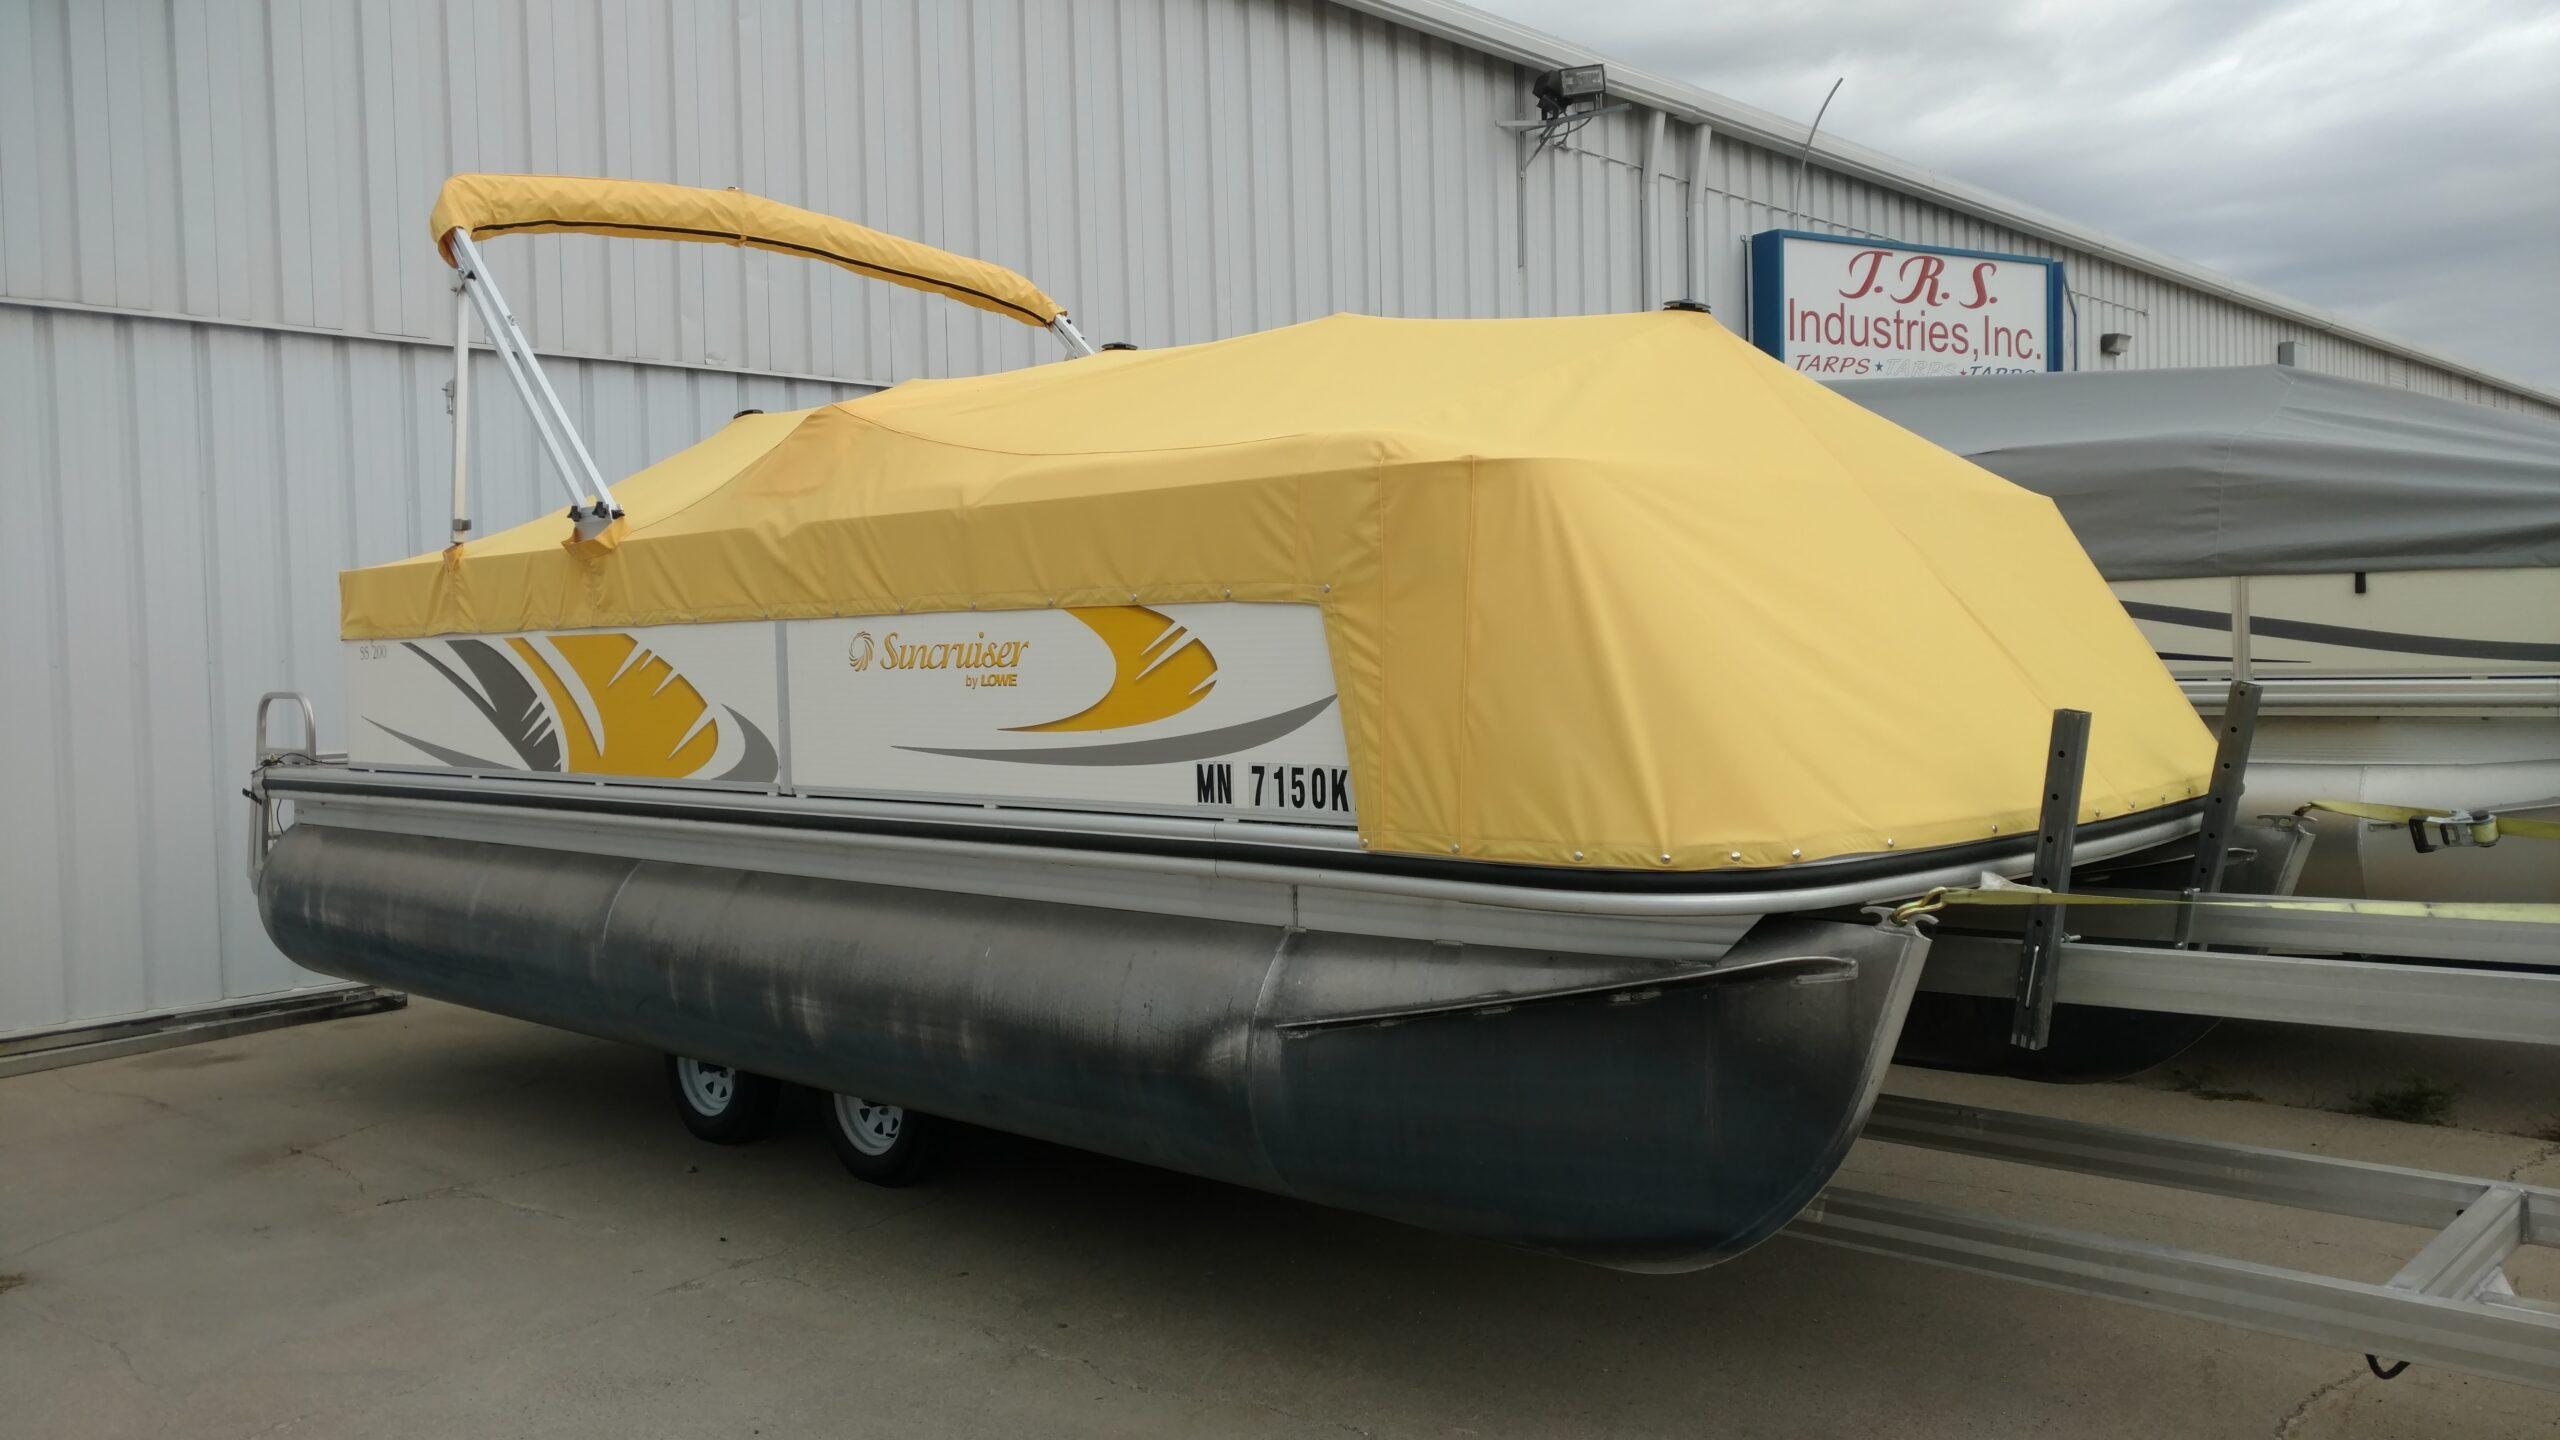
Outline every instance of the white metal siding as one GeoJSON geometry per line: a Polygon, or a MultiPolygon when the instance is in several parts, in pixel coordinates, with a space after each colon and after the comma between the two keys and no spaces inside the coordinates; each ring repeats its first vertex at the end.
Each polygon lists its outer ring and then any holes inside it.
{"type": "MultiPolygon", "coordinates": [[[[1506,61],[1314,0],[768,0],[206,4],[187,0],[0,0],[0,294],[388,336],[443,337],[451,314],[423,218],[442,177],[459,170],[544,170],[737,185],[1019,267],[1062,297],[1096,335],[1154,345],[1206,339],[1350,308],[1426,316],[1623,310],[1670,293],[1642,285],[1637,193],[1649,111],[1609,115],[1531,171],[1521,223],[1515,138],[1496,122],[1528,113],[1525,72],[1506,61]]],[[[538,345],[566,353],[883,382],[1045,360],[1047,338],[1008,322],[809,264],[724,249],[537,236],[492,247],[538,345]]],[[[1775,224],[2062,256],[2089,330],[2132,329],[2131,366],[2265,363],[2279,339],[2301,339],[2306,366],[2497,404],[2515,396],[1825,170],[1818,155],[1791,216],[1796,157],[1724,139],[1710,161],[1708,255],[1719,314],[1740,319],[1740,237],[1775,224]]],[[[1657,160],[1657,285],[1679,282],[1691,126],[1673,122],[1657,160]]]]}
{"type": "MultiPolygon", "coordinates": [[[[1794,157],[1719,137],[1694,188],[1692,126],[1672,120],[1645,168],[1651,111],[1604,115],[1519,177],[1528,72],[1506,59],[1315,0],[552,0],[243,0],[0,0],[0,698],[0,746],[36,760],[0,839],[0,1031],[295,984],[246,911],[236,784],[253,697],[271,687],[311,690],[335,740],[335,570],[426,549],[442,539],[448,292],[425,229],[436,186],[456,170],[548,170],[739,186],[1018,267],[1067,302],[1094,338],[1164,346],[1343,311],[1449,316],[1621,311],[1693,293],[1742,322],[1745,236],[1777,224],[2064,257],[2091,366],[2100,331],[2133,331],[2132,366],[2262,363],[2292,337],[2311,367],[2495,403],[2539,403],[2040,241],[1813,165],[1793,216],[1794,157]]],[[[694,440],[741,405],[809,405],[858,384],[1027,364],[1054,354],[1045,335],[821,266],[717,248],[537,236],[493,242],[490,259],[557,374],[607,473],[623,473],[694,440]]],[[[492,369],[478,380],[484,434],[474,474],[484,528],[556,505],[516,403],[492,369]]]]}
{"type": "MultiPolygon", "coordinates": [[[[343,747],[335,576],[341,567],[430,550],[442,539],[450,448],[443,394],[451,351],[417,344],[0,305],[0,468],[8,523],[0,526],[0,741],[21,758],[0,846],[0,1031],[203,1002],[310,983],[266,943],[245,888],[245,778],[255,697],[269,689],[303,689],[315,698],[325,747],[343,747]]],[[[555,380],[584,415],[600,465],[622,474],[697,440],[742,408],[786,409],[830,402],[852,387],[663,367],[571,361],[554,364],[555,380]]],[[[554,507],[533,436],[492,355],[479,355],[475,466],[488,513],[518,519],[554,507]]]]}
{"type": "MultiPolygon", "coordinates": [[[[16,106],[0,154],[0,272],[7,296],[389,336],[444,338],[453,313],[424,220],[442,178],[466,170],[579,172],[741,187],[1018,267],[1065,300],[1096,336],[1156,345],[1202,340],[1352,309],[1424,316],[1610,310],[1634,307],[1636,115],[1593,126],[1591,149],[1543,162],[1532,178],[1531,267],[1518,264],[1514,138],[1495,126],[1527,103],[1515,67],[1311,0],[1111,0],[1107,3],[657,3],[246,5],[0,1],[0,105],[16,106]]],[[[493,242],[491,256],[538,347],[569,353],[885,382],[1024,364],[1053,355],[1049,338],[1008,322],[803,262],[735,250],[543,236],[493,242]]]]}

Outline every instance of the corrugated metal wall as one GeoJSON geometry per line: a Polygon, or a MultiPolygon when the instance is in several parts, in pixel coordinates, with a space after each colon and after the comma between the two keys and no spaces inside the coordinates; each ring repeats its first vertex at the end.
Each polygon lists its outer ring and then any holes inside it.
{"type": "MultiPolygon", "coordinates": [[[[411,344],[0,304],[0,477],[5,477],[6,523],[0,525],[0,740],[19,760],[0,848],[0,1031],[207,1002],[310,983],[266,944],[244,884],[247,803],[241,799],[255,699],[270,688],[309,691],[330,747],[343,745],[334,576],[340,567],[429,550],[442,539],[450,449],[444,398],[450,351],[411,344]]],[[[600,464],[619,474],[691,442],[746,406],[780,410],[827,402],[851,387],[663,367],[571,361],[555,366],[555,381],[586,413],[600,464]]],[[[521,519],[555,504],[537,485],[536,442],[493,357],[483,354],[473,376],[484,402],[474,455],[489,514],[521,519]]]]}
{"type": "MultiPolygon", "coordinates": [[[[1638,304],[1633,166],[1575,153],[1535,173],[1528,236],[1541,264],[1518,265],[1514,138],[1496,127],[1526,104],[1512,67],[1308,0],[901,3],[418,3],[205,5],[134,0],[4,0],[0,24],[0,273],[8,296],[390,336],[445,338],[452,311],[424,218],[443,177],[474,168],[631,176],[746,188],[1015,266],[1066,300],[1096,336],[1154,345],[1202,340],[1349,309],[1445,315],[1620,309],[1638,304]]],[[[867,380],[980,371],[1050,358],[1050,340],[1017,325],[815,266],[730,250],[534,236],[492,254],[538,346],[566,353],[867,380]]],[[[1592,149],[1633,159],[1629,116],[1594,132],[1592,149]]]]}
{"type": "MultiPolygon", "coordinates": [[[[297,983],[246,910],[237,783],[254,696],[273,687],[309,689],[335,742],[334,570],[423,550],[441,539],[450,300],[424,221],[440,179],[462,169],[574,172],[739,186],[1016,266],[1067,301],[1094,337],[1162,346],[1348,310],[1450,316],[1628,310],[1690,293],[1742,315],[1742,239],[1777,223],[2042,254],[2051,247],[1815,170],[1790,217],[1791,159],[1719,140],[1695,189],[1693,130],[1635,109],[1602,117],[1520,174],[1527,76],[1508,63],[1312,0],[553,0],[242,0],[0,0],[0,693],[0,745],[34,761],[0,836],[0,1031],[259,992],[297,983]]],[[[698,437],[738,407],[808,405],[860,384],[1027,364],[1053,355],[1047,336],[828,268],[729,250],[541,236],[493,243],[491,258],[609,473],[626,471],[698,437]]],[[[2478,386],[2066,252],[2085,331],[2135,330],[2137,365],[2257,363],[2298,337],[2312,366],[2496,402],[2478,386]]],[[[483,526],[511,523],[552,505],[521,415],[493,372],[479,381],[483,526]]]]}
{"type": "MultiPolygon", "coordinates": [[[[1775,224],[2064,257],[2089,331],[2134,330],[2133,365],[2265,363],[2279,339],[2302,339],[2306,365],[2497,403],[2488,388],[1813,167],[1794,215],[1795,158],[1725,140],[1710,153],[1700,248],[1713,284],[1689,281],[1690,126],[1670,123],[1656,159],[1655,287],[1643,285],[1638,202],[1649,112],[1607,115],[1517,179],[1520,140],[1498,123],[1527,113],[1526,76],[1508,63],[1312,0],[883,0],[555,0],[319,0],[212,5],[186,0],[0,0],[0,295],[394,337],[443,338],[452,316],[422,218],[443,176],[466,169],[561,171],[737,185],[1016,266],[1065,299],[1095,336],[1155,345],[1212,338],[1350,308],[1409,315],[1523,314],[1622,309],[1698,287],[1728,317],[1742,306],[1741,240],[1775,224]]],[[[819,266],[726,250],[538,236],[495,253],[539,346],[562,353],[868,381],[978,371],[1048,358],[1045,336],[819,266]]]]}

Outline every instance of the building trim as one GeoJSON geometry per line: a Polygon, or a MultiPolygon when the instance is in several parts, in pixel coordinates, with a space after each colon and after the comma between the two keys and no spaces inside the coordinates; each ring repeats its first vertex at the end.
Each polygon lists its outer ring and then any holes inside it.
{"type": "MultiPolygon", "coordinates": [[[[450,353],[451,339],[360,330],[350,330],[142,308],[108,306],[52,298],[0,295],[0,307],[251,331],[353,343],[424,347],[450,353]]],[[[689,371],[729,378],[767,379],[879,390],[888,388],[889,382],[812,373],[769,370],[666,359],[537,347],[534,353],[546,360],[689,371]]],[[[470,342],[475,351],[495,353],[483,336],[470,342]]]]}

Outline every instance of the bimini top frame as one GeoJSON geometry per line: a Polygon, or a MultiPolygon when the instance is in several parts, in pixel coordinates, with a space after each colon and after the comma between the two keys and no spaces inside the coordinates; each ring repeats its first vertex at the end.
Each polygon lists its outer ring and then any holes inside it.
{"type": "Polygon", "coordinates": [[[487,267],[475,238],[507,233],[584,233],[741,246],[825,261],[876,279],[933,294],[1051,332],[1074,358],[1095,352],[1062,307],[1017,272],[738,191],[571,177],[462,175],[447,181],[431,222],[439,253],[456,272],[453,495],[452,541],[468,539],[469,335],[474,310],[531,417],[554,470],[571,499],[568,516],[581,540],[599,533],[623,513],[487,267]]]}

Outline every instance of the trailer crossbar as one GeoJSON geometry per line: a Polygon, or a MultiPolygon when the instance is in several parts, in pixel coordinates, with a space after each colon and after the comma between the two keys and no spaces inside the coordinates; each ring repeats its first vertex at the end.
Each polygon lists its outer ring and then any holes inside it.
{"type": "Polygon", "coordinates": [[[2123,1238],[2075,1231],[1840,1187],[1825,1192],[1786,1231],[1797,1237],[2105,1298],[2362,1353],[2388,1379],[2384,1356],[2560,1391],[2560,1305],[2512,1294],[2502,1267],[2520,1245],[2560,1246],[2560,1191],[2322,1156],[2151,1135],[2110,1127],[1890,1095],[1880,1098],[1865,1134],[1873,1140],[2436,1230],[2391,1282],[2374,1284],[2123,1238]]]}
{"type": "MultiPolygon", "coordinates": [[[[2073,939],[2060,946],[2054,977],[2056,1003],[2545,1045],[2560,1044],[2560,971],[2462,967],[2095,943],[2073,939]]],[[[1919,987],[1926,991],[2006,998],[2015,986],[2016,941],[1943,933],[1935,937],[1919,987]]]]}
{"type": "Polygon", "coordinates": [[[2478,1207],[2483,1197],[2499,1190],[2516,1193],[2521,1243],[2560,1245],[2560,1191],[2335,1157],[2165,1136],[2082,1122],[1889,1094],[1879,1097],[1864,1133],[1869,1139],[2401,1225],[2441,1230],[2478,1207]]]}
{"type": "Polygon", "coordinates": [[[2456,1300],[2143,1242],[1958,1211],[1899,1198],[1837,1188],[1825,1192],[1784,1232],[1799,1238],[2016,1280],[2369,1355],[2383,1354],[2512,1383],[2560,1391],[2560,1314],[2486,1298],[2456,1300]]]}
{"type": "MultiPolygon", "coordinates": [[[[2188,898],[2173,892],[2108,888],[2105,894],[2161,902],[2155,907],[2088,905],[2069,912],[2073,939],[2132,943],[2185,941],[2238,948],[2262,948],[2299,954],[2332,954],[2453,961],[2479,965],[2553,965],[2560,962],[2560,930],[2545,922],[2435,914],[2416,916],[2290,908],[2312,898],[2288,894],[2220,894],[2204,905],[2180,904],[2188,898]]],[[[2025,924],[2025,911],[1974,907],[1946,913],[1942,935],[1983,933],[2014,940],[2025,924]]]]}

